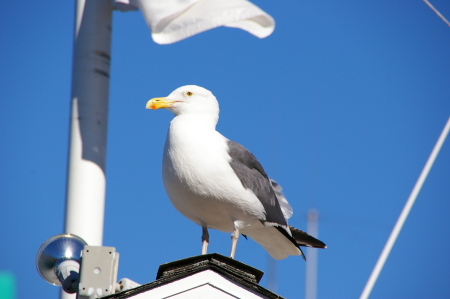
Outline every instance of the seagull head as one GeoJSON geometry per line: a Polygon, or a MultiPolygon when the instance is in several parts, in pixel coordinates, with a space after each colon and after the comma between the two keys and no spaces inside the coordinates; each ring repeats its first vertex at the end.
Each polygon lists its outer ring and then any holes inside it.
{"type": "Polygon", "coordinates": [[[182,115],[194,115],[201,116],[201,115],[218,118],[219,110],[218,102],[215,96],[208,90],[199,86],[193,85],[187,85],[178,88],[166,97],[153,98],[146,103],[146,108],[155,110],[156,109],[165,108],[171,111],[175,116],[182,115]]]}

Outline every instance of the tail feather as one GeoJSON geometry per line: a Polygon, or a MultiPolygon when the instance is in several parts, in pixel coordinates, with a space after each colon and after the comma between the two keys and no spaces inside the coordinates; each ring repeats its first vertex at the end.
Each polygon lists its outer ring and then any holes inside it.
{"type": "Polygon", "coordinates": [[[283,259],[291,255],[297,256],[298,255],[303,255],[299,247],[295,244],[295,240],[291,237],[283,227],[269,226],[263,226],[261,223],[261,226],[255,226],[248,229],[242,229],[245,231],[243,233],[261,245],[274,259],[278,260],[283,259]],[[279,232],[284,230],[285,234],[279,232]],[[289,238],[285,236],[288,234],[289,238]]]}
{"type": "Polygon", "coordinates": [[[305,256],[300,246],[314,247],[319,248],[326,248],[325,244],[319,240],[296,228],[291,226],[287,229],[283,226],[265,226],[262,222],[260,226],[254,226],[250,229],[243,229],[242,233],[247,235],[261,245],[273,258],[278,260],[283,259],[290,255],[301,255],[305,261],[306,260],[305,256]]]}
{"type": "Polygon", "coordinates": [[[300,250],[300,253],[303,259],[306,261],[306,258],[297,241],[294,237],[289,234],[287,230],[283,227],[277,226],[279,227],[275,227],[278,231],[282,233],[288,240],[300,250]]]}

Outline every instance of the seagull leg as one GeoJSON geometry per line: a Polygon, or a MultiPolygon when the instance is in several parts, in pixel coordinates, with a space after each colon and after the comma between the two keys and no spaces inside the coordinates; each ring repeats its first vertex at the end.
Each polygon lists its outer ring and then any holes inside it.
{"type": "Polygon", "coordinates": [[[202,227],[202,254],[206,254],[207,253],[207,249],[209,242],[209,235],[207,227],[202,227]]]}
{"type": "Polygon", "coordinates": [[[239,229],[235,227],[231,235],[232,243],[231,252],[230,256],[233,260],[234,259],[235,251],[236,251],[236,247],[239,235],[239,229]]]}

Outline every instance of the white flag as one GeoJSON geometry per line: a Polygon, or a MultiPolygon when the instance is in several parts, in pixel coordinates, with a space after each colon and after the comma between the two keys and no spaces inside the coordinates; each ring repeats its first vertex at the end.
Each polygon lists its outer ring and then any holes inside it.
{"type": "Polygon", "coordinates": [[[176,42],[207,30],[221,26],[239,28],[248,32],[260,38],[266,37],[273,32],[275,24],[273,18],[258,7],[247,0],[115,0],[115,7],[122,11],[137,10],[141,10],[147,23],[151,30],[152,37],[155,42],[159,44],[168,44],[176,42]]]}

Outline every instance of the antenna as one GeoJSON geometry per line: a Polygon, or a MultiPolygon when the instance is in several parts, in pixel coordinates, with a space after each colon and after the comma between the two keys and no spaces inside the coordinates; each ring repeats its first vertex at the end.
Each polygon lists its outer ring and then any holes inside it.
{"type": "Polygon", "coordinates": [[[427,0],[423,0],[424,3],[434,12],[435,12],[438,17],[445,23],[450,27],[450,23],[436,8],[427,0]]]}
{"type": "Polygon", "coordinates": [[[450,117],[447,122],[424,167],[408,199],[395,225],[371,274],[359,299],[366,299],[368,298],[379,275],[401,230],[404,223],[413,205],[430,170],[450,130],[450,117]]]}
{"type": "MultiPolygon", "coordinates": [[[[313,248],[306,248],[307,253],[306,272],[305,295],[305,299],[317,299],[317,270],[318,254],[318,250],[313,248]]],[[[317,210],[313,208],[308,210],[307,217],[307,232],[308,234],[317,238],[318,236],[318,222],[319,214],[317,210]]]]}
{"type": "Polygon", "coordinates": [[[267,288],[272,291],[275,292],[276,292],[277,286],[277,261],[274,259],[268,254],[266,254],[267,258],[267,276],[268,274],[267,283],[267,288]]]}

